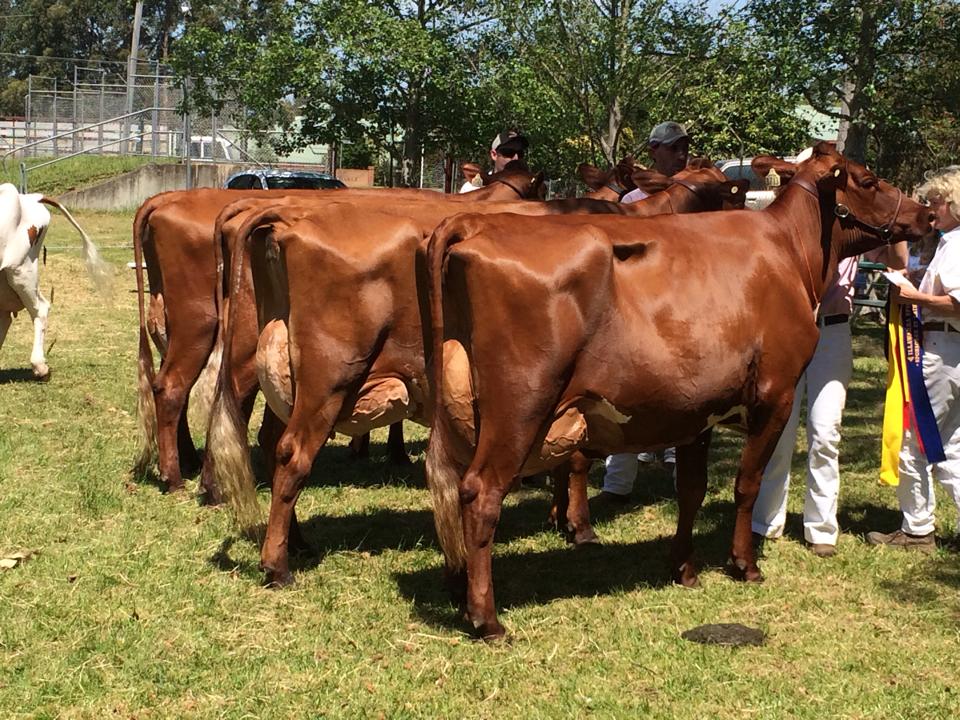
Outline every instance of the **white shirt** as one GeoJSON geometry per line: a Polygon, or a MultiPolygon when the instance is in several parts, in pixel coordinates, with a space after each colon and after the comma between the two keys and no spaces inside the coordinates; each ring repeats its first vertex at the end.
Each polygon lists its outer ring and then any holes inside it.
{"type": "MultiPolygon", "coordinates": [[[[459,193],[466,193],[475,190],[479,189],[482,185],[482,179],[480,184],[475,184],[468,180],[460,187],[459,193]]],[[[480,179],[479,174],[476,179],[480,179]]]]}
{"type": "MultiPolygon", "coordinates": [[[[948,295],[960,303],[960,227],[943,234],[939,242],[936,251],[925,273],[918,289],[921,293],[936,295],[948,295]]],[[[960,331],[960,318],[941,315],[930,309],[924,309],[923,314],[924,321],[941,321],[949,323],[952,327],[960,331]]]]}
{"type": "Polygon", "coordinates": [[[627,203],[627,204],[639,201],[650,196],[640,188],[635,189],[630,191],[623,196],[620,201],[622,203],[627,203]]]}

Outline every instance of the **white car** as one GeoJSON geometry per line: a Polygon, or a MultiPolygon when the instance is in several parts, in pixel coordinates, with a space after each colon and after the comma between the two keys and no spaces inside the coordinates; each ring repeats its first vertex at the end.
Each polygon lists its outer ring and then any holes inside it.
{"type": "MultiPolygon", "coordinates": [[[[745,205],[749,209],[762,209],[771,203],[775,196],[774,191],[767,188],[762,180],[756,176],[751,167],[751,158],[721,160],[716,163],[717,167],[730,179],[749,179],[750,185],[746,197],[745,205]]],[[[796,157],[786,157],[785,161],[796,162],[796,157]]]]}

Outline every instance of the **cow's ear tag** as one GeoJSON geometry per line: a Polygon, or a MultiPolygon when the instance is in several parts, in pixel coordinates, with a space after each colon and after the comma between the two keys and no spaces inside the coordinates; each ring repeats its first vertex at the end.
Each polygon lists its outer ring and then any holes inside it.
{"type": "Polygon", "coordinates": [[[839,177],[840,173],[840,169],[838,168],[836,169],[835,169],[833,174],[835,178],[836,177],[839,177]]]}
{"type": "Polygon", "coordinates": [[[738,186],[733,186],[731,189],[731,194],[737,194],[739,189],[738,186]]]}

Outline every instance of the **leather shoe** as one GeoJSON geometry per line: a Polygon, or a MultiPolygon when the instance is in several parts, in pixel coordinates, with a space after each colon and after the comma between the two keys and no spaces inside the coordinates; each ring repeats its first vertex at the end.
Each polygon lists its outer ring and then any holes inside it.
{"type": "Polygon", "coordinates": [[[595,497],[596,501],[603,503],[608,503],[616,505],[626,505],[630,503],[631,499],[631,495],[623,495],[606,491],[602,491],[595,497]]]}
{"type": "Polygon", "coordinates": [[[816,557],[825,558],[833,557],[836,553],[836,546],[831,544],[819,543],[814,543],[806,542],[808,548],[816,557]]]}
{"type": "Polygon", "coordinates": [[[928,554],[935,552],[936,548],[935,536],[933,532],[920,536],[909,534],[901,530],[890,533],[870,532],[865,536],[869,545],[881,545],[904,550],[913,550],[928,554]]]}

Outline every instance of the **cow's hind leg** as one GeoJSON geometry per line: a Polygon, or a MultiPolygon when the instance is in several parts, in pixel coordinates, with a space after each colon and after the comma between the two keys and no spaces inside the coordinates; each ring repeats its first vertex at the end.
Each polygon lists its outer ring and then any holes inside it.
{"type": "Polygon", "coordinates": [[[180,467],[180,452],[187,450],[186,464],[197,461],[198,456],[186,423],[186,406],[190,390],[201,372],[213,343],[212,332],[207,342],[179,342],[180,337],[173,335],[166,355],[153,385],[154,396],[157,413],[158,459],[161,480],[169,491],[181,490],[184,485],[180,467]]]}
{"type": "Polygon", "coordinates": [[[696,567],[693,561],[693,545],[692,534],[696,517],[705,497],[707,484],[707,460],[712,431],[708,430],[698,436],[692,444],[676,447],[678,509],[678,523],[671,550],[671,571],[674,582],[687,587],[695,587],[699,584],[696,567]]]}
{"type": "Polygon", "coordinates": [[[271,503],[266,536],[261,552],[261,566],[265,573],[266,584],[272,586],[283,586],[292,584],[293,580],[289,565],[289,555],[291,535],[294,531],[295,515],[294,510],[296,502],[310,472],[316,455],[325,443],[343,405],[344,393],[323,395],[310,393],[312,397],[325,397],[318,407],[302,401],[303,391],[298,395],[290,422],[277,444],[276,467],[272,482],[271,503]]]}
{"type": "Polygon", "coordinates": [[[46,362],[43,348],[46,328],[50,305],[39,289],[38,263],[36,259],[30,259],[18,266],[7,271],[7,281],[16,293],[33,322],[34,338],[30,360],[34,378],[41,380],[48,379],[50,370],[46,362]]]}
{"type": "Polygon", "coordinates": [[[193,442],[188,422],[189,395],[184,402],[184,406],[179,418],[177,430],[177,437],[178,459],[182,475],[192,475],[200,469],[201,465],[200,455],[193,442]]]}
{"type": "MultiPolygon", "coordinates": [[[[258,441],[264,461],[266,475],[273,483],[276,473],[277,466],[276,457],[278,443],[286,428],[282,420],[267,406],[264,411],[263,421],[258,436],[258,441]]],[[[311,549],[301,533],[295,510],[293,508],[288,541],[289,552],[306,552],[311,549]]]]}

